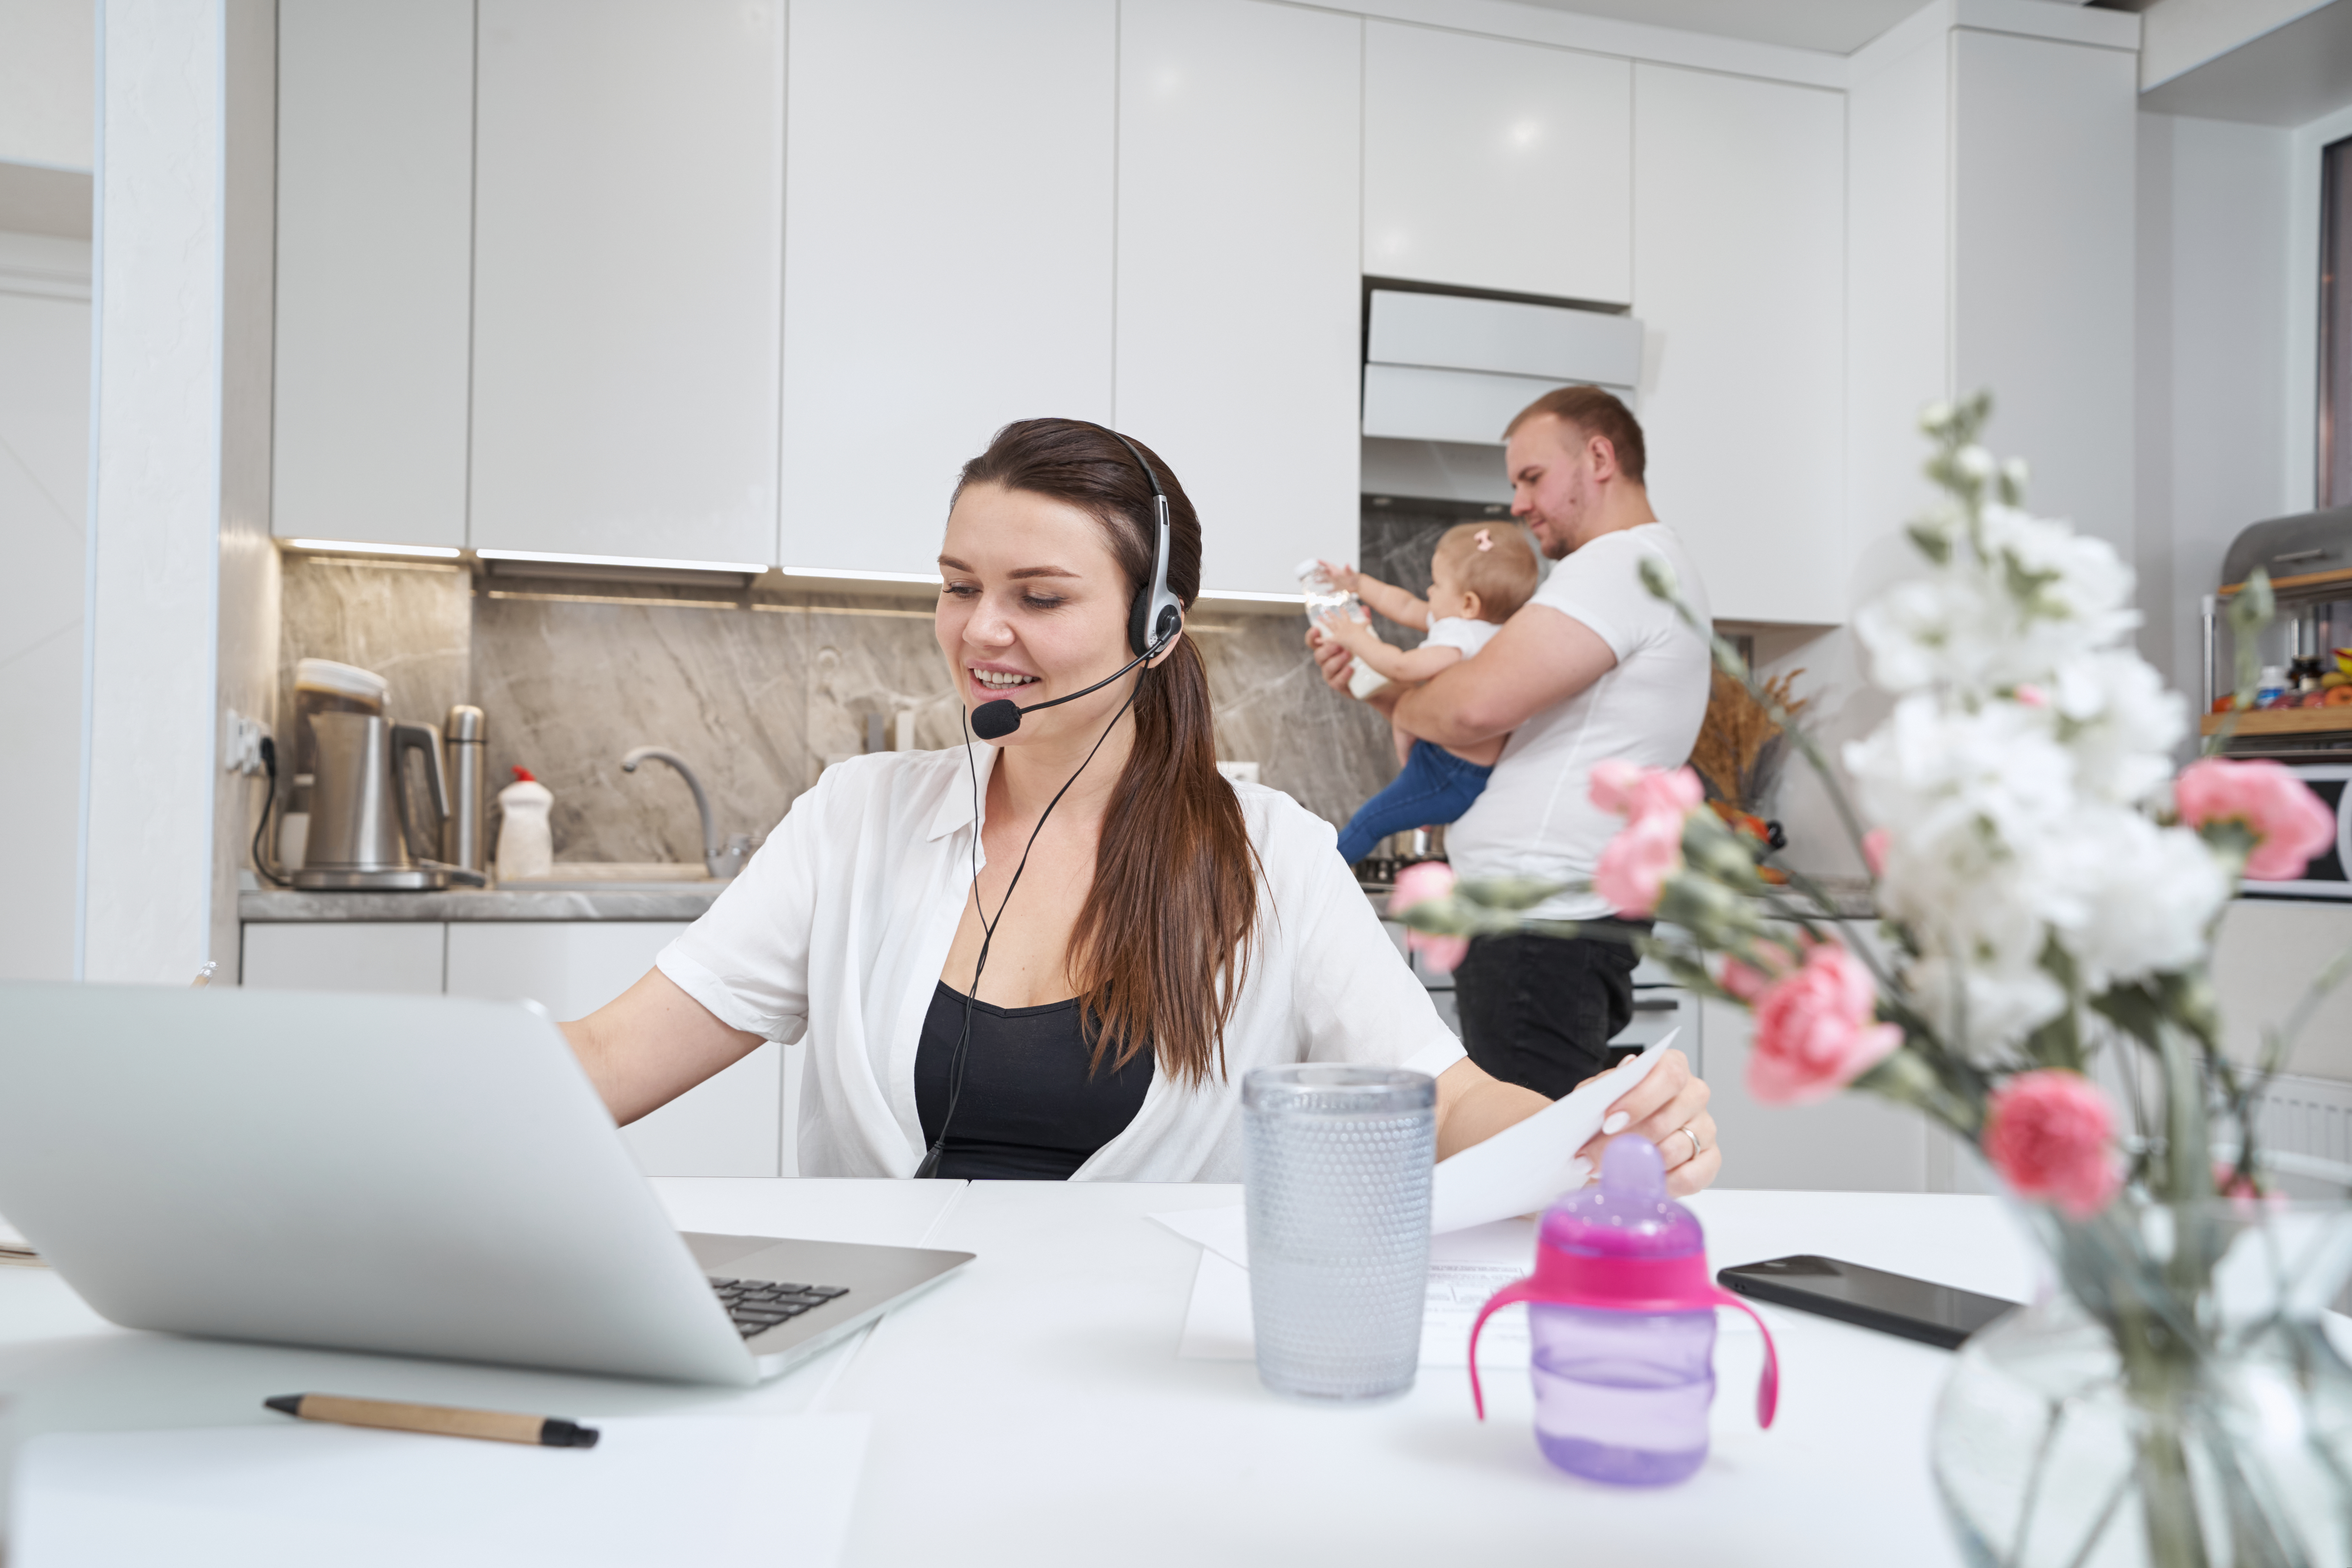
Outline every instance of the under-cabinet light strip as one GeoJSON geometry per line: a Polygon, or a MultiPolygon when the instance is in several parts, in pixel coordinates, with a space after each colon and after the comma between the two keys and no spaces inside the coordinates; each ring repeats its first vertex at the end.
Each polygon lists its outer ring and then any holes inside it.
{"type": "Polygon", "coordinates": [[[542,552],[481,548],[475,552],[479,559],[526,563],[562,564],[719,572],[758,576],[768,570],[764,563],[752,563],[644,558],[558,552],[542,552]]]}
{"type": "Polygon", "coordinates": [[[287,549],[313,553],[336,553],[454,559],[459,559],[462,552],[457,548],[326,540],[309,538],[289,538],[281,542],[287,549]]]}
{"type": "Polygon", "coordinates": [[[941,580],[937,572],[915,573],[812,567],[786,567],[777,569],[785,577],[936,585],[941,580]]]}

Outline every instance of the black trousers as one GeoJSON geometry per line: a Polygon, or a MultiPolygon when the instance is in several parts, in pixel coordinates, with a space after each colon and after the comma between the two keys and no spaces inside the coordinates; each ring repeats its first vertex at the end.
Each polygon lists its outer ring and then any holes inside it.
{"type": "Polygon", "coordinates": [[[1628,943],[1583,937],[1565,939],[1527,935],[1475,936],[1454,975],[1457,1007],[1468,1057],[1490,1075],[1558,1099],[1603,1068],[1606,1044],[1633,1019],[1633,972],[1639,959],[1628,943]]]}

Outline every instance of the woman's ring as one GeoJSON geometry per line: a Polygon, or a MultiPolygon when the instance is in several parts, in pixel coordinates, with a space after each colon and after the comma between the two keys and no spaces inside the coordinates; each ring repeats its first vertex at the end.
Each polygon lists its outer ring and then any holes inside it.
{"type": "Polygon", "coordinates": [[[1689,1137],[1693,1152],[1691,1157],[1695,1161],[1704,1151],[1698,1136],[1691,1124],[1685,1124],[1679,1132],[1689,1137]]]}

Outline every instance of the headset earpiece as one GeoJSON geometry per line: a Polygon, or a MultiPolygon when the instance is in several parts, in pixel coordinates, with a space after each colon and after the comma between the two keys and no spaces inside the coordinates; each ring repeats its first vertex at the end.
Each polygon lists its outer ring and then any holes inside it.
{"type": "Polygon", "coordinates": [[[1129,640],[1131,653],[1139,658],[1158,653],[1182,629],[1182,605],[1168,586],[1167,579],[1171,545],[1168,499],[1150,466],[1132,443],[1115,432],[1109,432],[1131,455],[1151,487],[1154,499],[1153,554],[1150,567],[1131,604],[1129,640]]]}

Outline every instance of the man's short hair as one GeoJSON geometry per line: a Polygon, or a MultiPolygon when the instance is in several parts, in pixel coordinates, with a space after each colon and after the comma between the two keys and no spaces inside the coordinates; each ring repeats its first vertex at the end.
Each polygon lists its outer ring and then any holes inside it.
{"type": "Polygon", "coordinates": [[[1574,427],[1587,437],[1601,436],[1611,442],[1619,471],[1634,485],[1645,484],[1645,443],[1639,422],[1617,397],[1597,386],[1579,385],[1560,388],[1541,396],[1513,418],[1503,435],[1506,442],[1523,425],[1533,419],[1549,415],[1574,427]]]}

